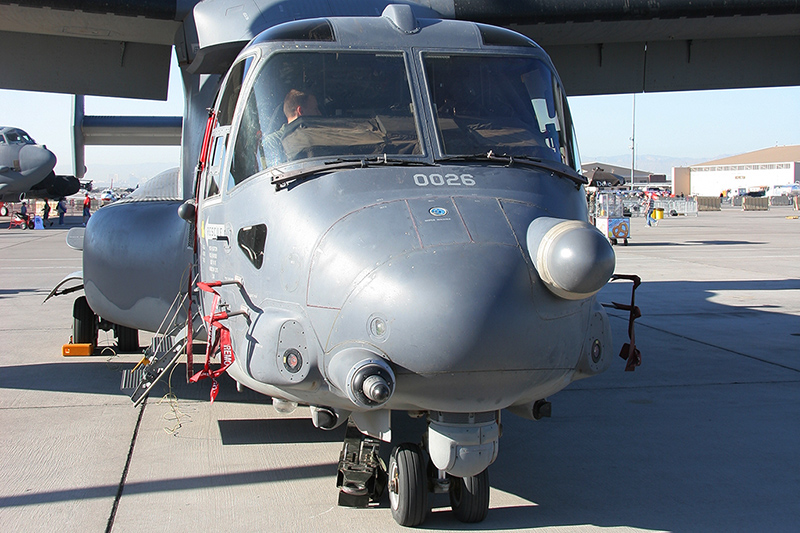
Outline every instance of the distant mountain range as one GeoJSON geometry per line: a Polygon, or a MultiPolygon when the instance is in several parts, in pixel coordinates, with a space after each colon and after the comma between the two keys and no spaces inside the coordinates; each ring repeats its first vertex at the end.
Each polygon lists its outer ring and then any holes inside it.
{"type": "Polygon", "coordinates": [[[166,170],[180,166],[176,163],[162,162],[153,162],[130,164],[92,164],[88,161],[87,166],[86,180],[92,180],[94,189],[98,190],[109,187],[112,181],[115,188],[133,188],[138,184],[146,181],[158,174],[166,170]]]}

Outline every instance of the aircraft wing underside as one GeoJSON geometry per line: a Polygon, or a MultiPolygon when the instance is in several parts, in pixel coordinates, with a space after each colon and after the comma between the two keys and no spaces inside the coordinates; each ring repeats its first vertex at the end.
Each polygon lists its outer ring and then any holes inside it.
{"type": "MultiPolygon", "coordinates": [[[[570,95],[576,95],[749,87],[800,85],[800,4],[794,0],[762,0],[747,2],[620,0],[520,0],[500,2],[495,0],[418,0],[405,2],[439,12],[442,16],[507,26],[536,40],[551,55],[570,95]]],[[[1,88],[157,99],[166,99],[170,54],[177,35],[186,32],[181,23],[192,11],[194,0],[151,0],[136,3],[86,0],[0,1],[0,84],[1,88]]],[[[387,1],[366,0],[356,3],[335,3],[319,0],[301,2],[257,0],[249,4],[233,3],[220,12],[233,19],[254,10],[257,21],[274,23],[315,16],[379,13],[387,1]]],[[[225,26],[225,19],[213,21],[225,26]]]]}

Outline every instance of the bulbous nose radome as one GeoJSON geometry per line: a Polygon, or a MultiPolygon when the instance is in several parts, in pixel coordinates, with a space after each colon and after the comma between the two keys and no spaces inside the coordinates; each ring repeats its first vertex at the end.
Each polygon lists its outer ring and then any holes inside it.
{"type": "Polygon", "coordinates": [[[56,156],[50,151],[42,146],[32,144],[23,146],[19,151],[20,170],[23,174],[35,171],[39,174],[45,175],[51,171],[55,166],[56,162],[56,156]]]}
{"type": "Polygon", "coordinates": [[[527,233],[527,242],[531,258],[542,280],[551,292],[559,297],[571,300],[578,300],[590,297],[600,290],[610,280],[615,268],[615,254],[610,244],[601,232],[586,222],[546,217],[536,218],[529,226],[527,233]]]}

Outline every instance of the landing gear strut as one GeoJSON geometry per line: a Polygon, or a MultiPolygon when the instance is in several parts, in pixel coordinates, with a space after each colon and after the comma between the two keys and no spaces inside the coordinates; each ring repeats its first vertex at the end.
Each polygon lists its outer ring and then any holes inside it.
{"type": "Polygon", "coordinates": [[[380,441],[362,434],[351,420],[348,420],[345,439],[338,467],[337,486],[340,490],[338,505],[348,507],[367,507],[370,501],[378,501],[386,489],[387,477],[385,465],[379,456],[380,441]]]}

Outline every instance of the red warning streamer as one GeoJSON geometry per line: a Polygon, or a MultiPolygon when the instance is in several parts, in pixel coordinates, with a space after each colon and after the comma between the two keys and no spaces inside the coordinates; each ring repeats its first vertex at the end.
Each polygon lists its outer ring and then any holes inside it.
{"type": "Polygon", "coordinates": [[[616,309],[629,311],[629,316],[628,333],[630,342],[624,344],[620,352],[619,356],[626,361],[625,371],[634,371],[636,367],[641,365],[642,359],[640,350],[636,347],[634,327],[634,321],[642,316],[641,311],[635,304],[635,291],[641,283],[639,276],[631,275],[614,274],[610,280],[622,279],[628,280],[633,282],[630,305],[612,302],[612,306],[616,309]]]}
{"type": "Polygon", "coordinates": [[[197,287],[202,290],[213,294],[212,314],[203,317],[204,321],[209,324],[208,333],[213,342],[207,343],[206,360],[203,370],[193,375],[189,381],[194,383],[207,378],[213,379],[210,394],[210,401],[213,403],[220,389],[216,378],[223,374],[234,361],[234,353],[232,348],[230,330],[219,321],[229,318],[228,312],[216,312],[220,295],[212,287],[220,286],[222,282],[216,281],[207,283],[198,282],[197,287]],[[210,366],[211,358],[218,350],[220,354],[220,367],[213,371],[210,366]]]}

